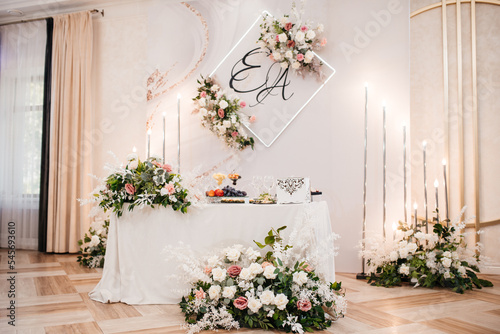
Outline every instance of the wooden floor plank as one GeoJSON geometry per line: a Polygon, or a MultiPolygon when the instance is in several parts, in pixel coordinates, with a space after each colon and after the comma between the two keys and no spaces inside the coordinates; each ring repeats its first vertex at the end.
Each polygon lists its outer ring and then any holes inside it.
{"type": "Polygon", "coordinates": [[[442,331],[446,333],[453,334],[499,334],[500,331],[493,330],[488,328],[472,324],[467,322],[452,318],[442,318],[423,322],[428,326],[442,331]]]}
{"type": "Polygon", "coordinates": [[[45,333],[48,334],[92,334],[103,333],[99,327],[96,322],[86,322],[88,323],[70,324],[69,325],[51,326],[45,327],[45,333]]]}
{"type": "Polygon", "coordinates": [[[67,276],[51,276],[47,277],[35,277],[34,280],[38,296],[52,295],[63,294],[76,293],[77,291],[67,276]]]}

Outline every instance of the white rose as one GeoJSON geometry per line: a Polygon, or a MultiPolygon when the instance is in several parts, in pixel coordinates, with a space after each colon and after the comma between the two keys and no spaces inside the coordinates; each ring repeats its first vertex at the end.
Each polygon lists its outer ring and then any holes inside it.
{"type": "Polygon", "coordinates": [[[451,258],[451,253],[448,251],[443,252],[443,257],[451,258]]]}
{"type": "Polygon", "coordinates": [[[251,247],[249,247],[246,251],[245,253],[249,260],[251,261],[255,261],[260,255],[261,254],[257,251],[256,251],[251,247]]]}
{"type": "Polygon", "coordinates": [[[214,300],[218,300],[220,297],[221,290],[221,286],[217,285],[212,285],[209,289],[208,291],[210,299],[214,300]]]}
{"type": "Polygon", "coordinates": [[[284,60],[281,64],[281,67],[284,69],[288,68],[288,63],[285,61],[284,60]]]}
{"type": "Polygon", "coordinates": [[[265,269],[264,270],[264,274],[263,274],[265,278],[270,279],[275,279],[277,275],[274,272],[276,268],[274,266],[270,265],[268,267],[267,265],[265,269]]]}
{"type": "Polygon", "coordinates": [[[416,244],[417,243],[410,242],[412,243],[408,243],[407,248],[409,253],[414,253],[417,249],[418,248],[416,244]]]}
{"type": "Polygon", "coordinates": [[[211,268],[216,267],[216,266],[221,264],[221,262],[218,256],[214,255],[207,260],[208,266],[213,267],[211,268]]]}
{"type": "Polygon", "coordinates": [[[232,123],[236,123],[237,121],[236,115],[232,115],[230,119],[231,124],[232,123]]]}
{"type": "Polygon", "coordinates": [[[296,33],[295,38],[295,40],[298,42],[302,42],[304,40],[305,36],[305,34],[301,31],[300,30],[296,33]]]}
{"type": "Polygon", "coordinates": [[[458,272],[463,276],[467,275],[466,274],[466,270],[464,266],[459,266],[458,268],[458,272]]]}
{"type": "Polygon", "coordinates": [[[452,260],[449,258],[445,258],[447,257],[443,258],[442,257],[441,261],[444,267],[449,268],[451,266],[452,260]]]}
{"type": "Polygon", "coordinates": [[[310,63],[314,57],[314,53],[312,51],[308,50],[305,55],[304,62],[306,63],[310,63]]]}
{"type": "Polygon", "coordinates": [[[90,228],[91,228],[96,231],[97,231],[103,228],[104,224],[104,221],[102,219],[98,219],[90,224],[90,228]]]}
{"type": "Polygon", "coordinates": [[[270,290],[267,290],[263,292],[260,297],[260,302],[261,300],[262,304],[269,305],[273,304],[275,297],[274,292],[270,290]]]}
{"type": "Polygon", "coordinates": [[[289,18],[285,16],[284,16],[280,18],[280,23],[283,27],[284,26],[289,22],[289,18]]]}
{"type": "Polygon", "coordinates": [[[251,274],[255,276],[263,272],[262,266],[260,264],[256,263],[252,263],[249,267],[251,274]]]}
{"type": "Polygon", "coordinates": [[[262,306],[262,304],[259,300],[254,298],[250,298],[248,301],[248,307],[252,312],[257,313],[262,306]]]}
{"type": "Polygon", "coordinates": [[[409,275],[409,267],[407,265],[403,264],[402,264],[399,269],[399,273],[405,275],[409,275]]]}
{"type": "Polygon", "coordinates": [[[163,186],[160,192],[161,195],[164,196],[169,195],[168,190],[165,188],[163,186]]]}
{"type": "Polygon", "coordinates": [[[324,25],[322,24],[318,24],[317,29],[318,32],[320,33],[324,31],[324,25]]]}
{"type": "Polygon", "coordinates": [[[290,50],[289,50],[285,53],[285,57],[289,58],[290,59],[294,58],[293,57],[293,52],[290,50]]]}
{"type": "Polygon", "coordinates": [[[138,165],[138,161],[137,160],[133,160],[128,163],[128,168],[129,170],[133,170],[137,169],[138,165]]]}
{"type": "Polygon", "coordinates": [[[227,120],[225,120],[224,119],[223,124],[222,126],[226,129],[230,127],[231,127],[231,121],[227,120]]]}
{"type": "Polygon", "coordinates": [[[446,271],[444,274],[444,278],[447,279],[451,278],[451,275],[449,271],[446,271]]]}
{"type": "Polygon", "coordinates": [[[169,198],[170,201],[174,203],[177,202],[177,198],[173,195],[170,195],[169,198]]]}
{"type": "Polygon", "coordinates": [[[236,286],[229,286],[231,287],[226,287],[223,289],[222,296],[225,298],[233,299],[235,295],[237,289],[236,286]]]}
{"type": "Polygon", "coordinates": [[[308,278],[307,277],[307,273],[303,271],[298,271],[300,272],[295,272],[293,275],[293,282],[294,282],[300,286],[306,283],[308,278]]]}
{"type": "Polygon", "coordinates": [[[206,106],[206,99],[204,98],[200,98],[198,101],[199,106],[202,107],[206,106]]]}
{"type": "Polygon", "coordinates": [[[135,153],[131,153],[127,155],[127,161],[139,160],[138,159],[138,155],[135,153]]]}
{"type": "Polygon", "coordinates": [[[398,258],[398,252],[396,251],[392,251],[390,254],[390,260],[392,261],[396,261],[398,258]]]}
{"type": "Polygon", "coordinates": [[[201,115],[204,116],[208,115],[207,114],[207,109],[205,108],[200,108],[199,110],[201,115]]]}
{"type": "Polygon", "coordinates": [[[300,63],[296,61],[292,63],[292,68],[295,69],[299,69],[300,67],[300,63]]]}
{"type": "Polygon", "coordinates": [[[307,31],[306,36],[307,39],[310,40],[314,39],[316,36],[316,32],[315,34],[314,30],[311,29],[307,31]]]}
{"type": "Polygon", "coordinates": [[[227,101],[223,100],[221,100],[219,104],[219,105],[221,109],[225,109],[228,105],[227,101]]]}
{"type": "Polygon", "coordinates": [[[99,245],[100,241],[100,240],[99,236],[95,235],[93,235],[89,244],[90,247],[94,247],[98,245],[99,245]]]}
{"type": "Polygon", "coordinates": [[[283,294],[278,294],[274,299],[274,303],[277,307],[278,309],[283,310],[285,309],[288,302],[288,298],[283,294]]]}
{"type": "Polygon", "coordinates": [[[280,42],[282,43],[287,41],[288,40],[288,36],[284,33],[280,34],[278,36],[280,42]]]}
{"type": "Polygon", "coordinates": [[[425,234],[419,231],[420,232],[415,233],[415,238],[419,240],[425,240],[426,236],[425,234]]]}
{"type": "Polygon", "coordinates": [[[212,272],[213,278],[215,281],[222,282],[226,277],[226,269],[219,268],[215,268],[211,270],[213,271],[212,272]]]}
{"type": "Polygon", "coordinates": [[[451,257],[453,258],[451,259],[458,260],[459,258],[459,256],[457,252],[452,252],[451,257]]]}
{"type": "Polygon", "coordinates": [[[252,276],[253,276],[249,268],[243,268],[240,273],[239,277],[244,280],[249,280],[253,278],[252,276]]]}
{"type": "Polygon", "coordinates": [[[272,54],[275,61],[279,61],[283,58],[282,57],[280,53],[275,51],[276,52],[272,52],[274,53],[272,54]]]}
{"type": "Polygon", "coordinates": [[[241,253],[240,251],[234,248],[231,248],[226,251],[226,255],[227,259],[231,262],[235,262],[238,261],[239,257],[240,257],[241,253]]]}
{"type": "Polygon", "coordinates": [[[220,87],[216,84],[212,86],[211,91],[216,92],[218,91],[220,87]]]}

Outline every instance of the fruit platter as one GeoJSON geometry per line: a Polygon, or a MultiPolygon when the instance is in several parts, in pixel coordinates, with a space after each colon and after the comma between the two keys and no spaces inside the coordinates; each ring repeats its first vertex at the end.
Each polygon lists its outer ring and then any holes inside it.
{"type": "Polygon", "coordinates": [[[223,180],[227,178],[233,182],[233,185],[236,185],[236,181],[242,177],[238,174],[232,174],[226,175],[221,173],[217,173],[212,176],[217,182],[219,188],[215,189],[210,189],[205,192],[209,203],[245,203],[246,199],[248,203],[247,192],[245,191],[239,190],[235,188],[228,185],[222,188],[219,187],[223,184],[223,180]]]}

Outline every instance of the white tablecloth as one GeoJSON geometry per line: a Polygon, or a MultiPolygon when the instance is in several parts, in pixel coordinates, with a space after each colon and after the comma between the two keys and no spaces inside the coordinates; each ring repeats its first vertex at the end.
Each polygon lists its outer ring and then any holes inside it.
{"type": "Polygon", "coordinates": [[[288,225],[283,234],[285,238],[297,226],[301,226],[307,220],[314,230],[315,241],[311,241],[311,246],[328,243],[332,250],[322,256],[321,265],[315,270],[323,273],[326,280],[333,282],[335,278],[333,242],[328,208],[326,202],[314,202],[306,204],[272,205],[238,204],[214,204],[203,207],[190,207],[187,214],[175,212],[169,207],[136,209],[131,212],[125,211],[120,219],[113,215],[110,222],[105,265],[101,280],[90,294],[91,299],[102,302],[123,302],[129,304],[173,304],[179,302],[185,289],[189,287],[187,283],[167,278],[178,270],[176,265],[168,262],[163,251],[167,245],[177,245],[181,242],[195,250],[206,253],[211,249],[241,244],[245,246],[255,246],[253,240],[262,242],[270,229],[288,225]]]}

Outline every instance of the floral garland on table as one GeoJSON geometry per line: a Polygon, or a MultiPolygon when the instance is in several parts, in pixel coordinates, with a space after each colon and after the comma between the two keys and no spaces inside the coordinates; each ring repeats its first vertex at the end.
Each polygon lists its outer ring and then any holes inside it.
{"type": "MultiPolygon", "coordinates": [[[[116,213],[118,217],[123,214],[124,204],[129,203],[128,210],[131,211],[136,207],[140,209],[149,206],[153,208],[157,205],[165,207],[171,206],[174,211],[179,211],[186,213],[188,208],[191,204],[188,197],[188,192],[181,184],[181,178],[179,174],[172,173],[172,167],[167,164],[162,164],[162,158],[153,155],[145,161],[140,161],[136,153],[128,154],[126,167],[106,166],[113,172],[93,191],[91,200],[80,200],[82,205],[92,202],[97,202],[98,208],[105,212],[111,210],[116,213]]],[[[98,212],[91,212],[94,217],[98,212]]]]}
{"type": "Polygon", "coordinates": [[[432,288],[436,286],[451,288],[453,292],[461,293],[474,288],[491,287],[493,283],[476,277],[479,272],[481,257],[474,252],[479,249],[478,245],[473,249],[468,249],[465,240],[465,233],[460,232],[465,228],[465,222],[460,222],[465,207],[457,220],[448,227],[443,223],[449,220],[441,222],[434,218],[435,222],[433,233],[426,234],[419,229],[423,227],[419,223],[416,228],[400,222],[399,229],[395,242],[385,241],[381,238],[375,239],[365,239],[365,250],[360,253],[367,259],[369,279],[368,283],[378,286],[389,287],[402,284],[401,282],[408,279],[417,286],[432,288]]]}
{"type": "Polygon", "coordinates": [[[320,69],[322,65],[321,61],[315,56],[313,50],[318,50],[325,46],[327,42],[326,38],[319,38],[324,29],[322,24],[315,24],[309,21],[303,21],[302,16],[303,10],[298,11],[294,3],[292,6],[291,15],[284,15],[280,18],[275,18],[267,14],[263,14],[263,22],[260,26],[261,32],[258,42],[261,47],[266,49],[270,52],[269,56],[271,60],[278,62],[285,69],[290,67],[295,71],[303,75],[302,69],[317,73],[320,77],[322,74],[320,69]]]}
{"type": "Polygon", "coordinates": [[[242,150],[249,146],[253,149],[254,143],[254,139],[248,136],[243,126],[247,126],[255,121],[255,116],[247,116],[239,111],[247,105],[244,101],[240,101],[237,97],[228,96],[225,91],[221,89],[214,79],[209,77],[205,78],[202,77],[202,81],[196,80],[200,86],[198,89],[198,95],[193,99],[196,103],[195,112],[199,112],[202,125],[210,130],[225,142],[230,147],[240,150],[242,150]]]}
{"type": "Polygon", "coordinates": [[[287,252],[293,247],[287,245],[283,247],[280,233],[286,226],[276,230],[271,229],[263,244],[255,242],[261,248],[269,247],[273,248],[264,257],[252,247],[244,249],[242,245],[235,245],[207,259],[205,267],[189,271],[198,277],[189,294],[181,299],[180,306],[187,322],[188,333],[196,333],[205,330],[215,330],[221,327],[228,330],[243,327],[269,329],[280,329],[289,332],[301,333],[324,329],[330,326],[333,320],[343,316],[346,310],[346,302],[341,289],[341,283],[328,283],[322,280],[310,265],[304,261],[296,261],[294,265],[286,265],[287,252]]]}
{"type": "Polygon", "coordinates": [[[90,226],[89,232],[85,234],[83,239],[78,241],[80,248],[77,260],[81,265],[91,268],[102,268],[104,264],[107,242],[107,238],[109,226],[109,220],[96,219],[90,226]]]}

